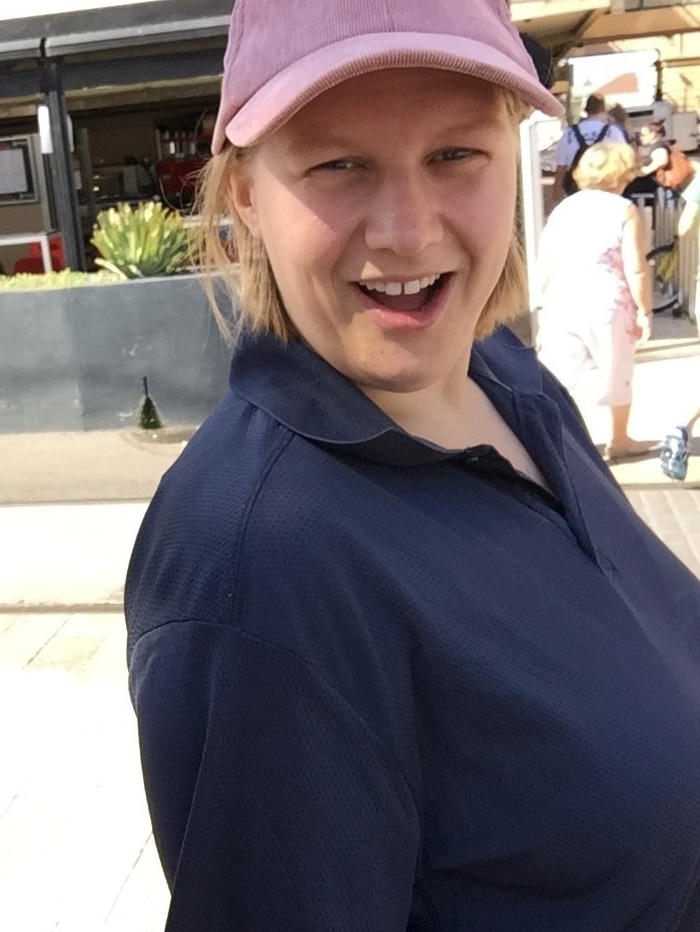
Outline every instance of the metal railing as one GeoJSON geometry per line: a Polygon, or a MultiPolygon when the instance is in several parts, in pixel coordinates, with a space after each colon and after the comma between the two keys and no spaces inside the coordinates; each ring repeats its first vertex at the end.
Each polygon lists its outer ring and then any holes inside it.
{"type": "MultiPolygon", "coordinates": [[[[645,217],[650,248],[654,248],[670,244],[677,233],[678,221],[683,205],[679,195],[669,189],[659,187],[655,195],[646,195],[635,198],[645,217]]],[[[696,279],[699,253],[698,232],[697,222],[691,231],[679,239],[679,261],[674,283],[679,293],[681,311],[697,323],[696,295],[697,285],[696,279]]]]}

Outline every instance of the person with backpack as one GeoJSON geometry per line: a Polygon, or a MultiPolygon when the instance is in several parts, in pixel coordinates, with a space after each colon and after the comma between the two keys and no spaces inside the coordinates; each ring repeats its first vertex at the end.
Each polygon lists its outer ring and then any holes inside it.
{"type": "Polygon", "coordinates": [[[594,93],[588,97],[584,108],[586,115],[580,122],[569,127],[559,141],[556,158],[557,166],[555,174],[552,200],[553,206],[578,189],[573,175],[582,155],[589,146],[600,142],[627,143],[624,131],[618,124],[611,121],[607,111],[604,97],[594,93]]]}

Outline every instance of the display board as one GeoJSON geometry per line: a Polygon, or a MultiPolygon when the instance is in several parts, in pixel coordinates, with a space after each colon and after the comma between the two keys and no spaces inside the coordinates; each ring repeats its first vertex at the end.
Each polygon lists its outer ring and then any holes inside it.
{"type": "Polygon", "coordinates": [[[616,102],[626,109],[651,106],[657,95],[659,51],[653,47],[638,50],[590,55],[576,55],[569,58],[570,74],[570,98],[577,106],[572,107],[574,120],[580,119],[579,111],[590,94],[598,94],[604,97],[609,106],[616,102]]]}
{"type": "Polygon", "coordinates": [[[38,201],[37,182],[33,164],[31,144],[29,137],[0,137],[0,205],[12,203],[29,203],[38,201]]]}

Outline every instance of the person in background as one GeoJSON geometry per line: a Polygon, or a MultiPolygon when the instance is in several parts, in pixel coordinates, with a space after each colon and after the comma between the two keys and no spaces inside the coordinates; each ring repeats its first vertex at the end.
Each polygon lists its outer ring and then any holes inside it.
{"type": "Polygon", "coordinates": [[[603,932],[696,931],[700,920],[700,640],[700,584],[639,519],[603,463],[567,393],[502,324],[522,307],[525,279],[516,221],[519,125],[535,108],[556,117],[561,107],[541,84],[502,0],[235,0],[211,162],[202,181],[204,252],[216,286],[237,288],[230,390],[160,483],[137,538],[125,589],[130,692],[137,717],[143,774],[156,844],[172,894],[166,932],[603,932]],[[217,235],[221,216],[233,218],[241,266],[233,267],[217,235]]]}
{"type": "Polygon", "coordinates": [[[656,205],[656,195],[659,184],[654,177],[653,170],[644,170],[650,163],[649,154],[651,150],[650,146],[642,141],[647,138],[645,131],[646,127],[642,127],[639,132],[635,134],[631,142],[637,154],[638,172],[636,177],[631,180],[623,192],[623,196],[633,200],[639,207],[652,207],[652,229],[655,225],[656,205]]]}
{"type": "MultiPolygon", "coordinates": [[[[676,140],[667,138],[664,121],[660,120],[643,126],[639,131],[638,158],[640,166],[638,182],[647,181],[654,185],[653,190],[662,187],[682,196],[683,191],[691,184],[695,175],[696,165],[678,146],[676,140]]],[[[692,226],[694,214],[690,207],[681,226],[692,226]]],[[[691,205],[695,198],[691,189],[690,199],[691,205]]],[[[686,204],[689,200],[683,199],[686,204]]]]}
{"type": "MultiPolygon", "coordinates": [[[[649,206],[653,207],[653,197],[658,186],[652,176],[644,175],[641,171],[630,181],[622,192],[622,196],[634,201],[640,207],[649,206]]],[[[621,129],[624,134],[626,142],[632,146],[637,153],[638,165],[641,165],[642,157],[638,140],[638,135],[632,131],[627,112],[622,105],[616,103],[611,106],[608,111],[610,121],[621,129]]]]}
{"type": "MultiPolygon", "coordinates": [[[[680,238],[694,236],[695,244],[696,284],[694,304],[694,319],[700,327],[700,272],[700,238],[698,234],[698,218],[700,214],[700,166],[692,159],[688,161],[691,168],[691,177],[683,178],[686,169],[681,169],[677,176],[681,183],[674,188],[679,195],[683,205],[678,222],[677,233],[680,238]]],[[[676,480],[683,480],[687,477],[688,464],[694,428],[700,419],[700,404],[691,415],[687,422],[670,429],[663,439],[660,455],[660,465],[664,474],[676,480]]],[[[665,173],[665,178],[670,181],[671,173],[671,155],[657,170],[665,173]]]]}
{"type": "MultiPolygon", "coordinates": [[[[668,164],[662,171],[664,180],[676,191],[682,203],[682,208],[678,221],[677,234],[680,238],[688,237],[693,233],[698,234],[698,218],[700,214],[700,166],[698,162],[686,157],[688,166],[683,165],[674,178],[671,178],[672,167],[668,164]]],[[[696,281],[700,281],[700,238],[696,238],[696,253],[695,257],[696,273],[696,281]]],[[[700,320],[700,285],[695,292],[695,301],[694,316],[696,321],[700,320]]],[[[672,154],[668,162],[672,163],[672,154]]]]}
{"type": "Polygon", "coordinates": [[[587,98],[584,108],[585,116],[581,121],[565,130],[558,143],[556,155],[556,166],[552,194],[552,203],[556,206],[567,194],[567,174],[574,164],[581,149],[602,141],[626,143],[627,140],[623,129],[611,121],[606,108],[605,98],[598,94],[592,94],[587,98]]]}
{"type": "Polygon", "coordinates": [[[619,103],[615,103],[608,108],[608,116],[611,124],[620,128],[628,144],[633,144],[634,140],[634,135],[630,128],[628,114],[624,107],[619,103]]]}
{"type": "Polygon", "coordinates": [[[637,342],[648,339],[653,308],[644,221],[638,208],[620,195],[637,172],[636,154],[630,145],[606,142],[590,146],[582,156],[575,173],[580,190],[560,204],[549,217],[541,238],[538,261],[541,301],[538,338],[539,358],[581,403],[588,395],[593,377],[597,402],[610,408],[610,438],[605,451],[610,461],[646,454],[653,448],[654,442],[636,440],[628,434],[635,349],[637,342]]]}
{"type": "Polygon", "coordinates": [[[637,148],[640,167],[640,174],[645,177],[652,176],[659,169],[665,167],[668,161],[669,142],[666,137],[664,120],[650,122],[639,127],[637,148]]]}

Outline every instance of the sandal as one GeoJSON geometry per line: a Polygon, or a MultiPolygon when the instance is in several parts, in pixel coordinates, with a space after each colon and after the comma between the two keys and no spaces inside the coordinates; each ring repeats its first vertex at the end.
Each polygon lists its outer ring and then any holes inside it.
{"type": "Polygon", "coordinates": [[[655,441],[631,441],[624,446],[616,447],[611,445],[607,445],[605,451],[606,459],[610,462],[619,462],[638,458],[646,456],[658,449],[660,445],[655,441]]]}

